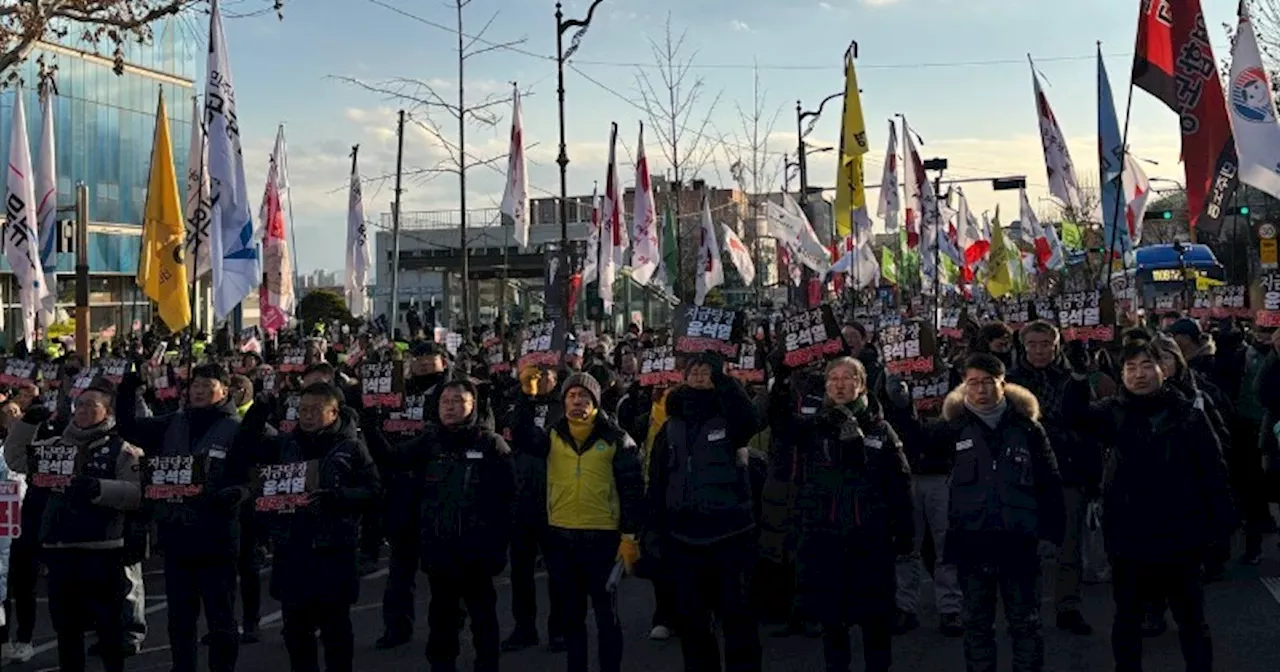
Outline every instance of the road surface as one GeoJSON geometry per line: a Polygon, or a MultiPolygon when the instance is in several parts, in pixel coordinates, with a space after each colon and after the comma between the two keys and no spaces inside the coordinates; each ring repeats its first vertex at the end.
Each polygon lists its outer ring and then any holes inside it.
{"type": "MultiPolygon", "coordinates": [[[[1274,535],[1266,543],[1268,557],[1260,568],[1230,565],[1226,579],[1207,588],[1207,608],[1215,647],[1216,669],[1226,672],[1275,672],[1280,666],[1280,558],[1274,535]]],[[[359,604],[352,610],[356,636],[356,669],[362,672],[400,671],[425,668],[425,577],[420,577],[418,628],[414,642],[391,651],[376,651],[373,644],[381,632],[380,602],[386,569],[364,579],[359,604]]],[[[1098,672],[1112,668],[1108,634],[1112,612],[1109,585],[1096,585],[1085,588],[1085,614],[1096,630],[1092,636],[1079,637],[1059,632],[1052,624],[1052,605],[1045,603],[1047,672],[1098,672]]],[[[651,642],[647,638],[652,610],[652,591],[646,581],[627,579],[620,588],[619,605],[626,643],[624,671],[681,671],[679,641],[651,642]]],[[[936,614],[922,614],[923,627],[894,641],[895,670],[902,672],[946,672],[963,670],[962,640],[943,638],[938,632],[936,614]]],[[[164,586],[158,560],[148,563],[147,582],[150,632],[141,654],[126,663],[130,671],[166,671],[170,664],[165,627],[164,586]]],[[[240,672],[281,672],[289,667],[281,641],[278,604],[264,596],[263,642],[241,648],[240,672]]],[[[765,670],[781,672],[822,670],[821,641],[802,638],[775,639],[763,634],[765,670]]],[[[7,665],[6,669],[46,672],[58,670],[55,643],[47,618],[47,606],[41,598],[36,657],[26,665],[7,665]]],[[[1182,668],[1176,632],[1173,626],[1166,634],[1145,644],[1147,670],[1176,670],[1182,668]]],[[[541,647],[503,656],[504,669],[534,672],[564,670],[564,654],[550,654],[541,647]]],[[[504,636],[510,631],[510,587],[505,578],[499,578],[499,611],[504,636]]],[[[996,626],[1002,642],[1002,669],[1007,669],[1008,647],[1002,622],[996,626]]],[[[464,633],[462,669],[470,669],[469,635],[464,633]]],[[[545,609],[546,581],[539,576],[540,606],[545,609]]]]}

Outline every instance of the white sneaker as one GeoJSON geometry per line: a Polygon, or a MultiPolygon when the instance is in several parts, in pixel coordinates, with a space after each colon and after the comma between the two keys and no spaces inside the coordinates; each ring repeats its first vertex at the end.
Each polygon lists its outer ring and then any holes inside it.
{"type": "Polygon", "coordinates": [[[20,642],[12,644],[9,650],[9,660],[19,663],[25,663],[30,661],[35,655],[33,644],[20,642]]]}
{"type": "Polygon", "coordinates": [[[658,641],[665,641],[670,639],[671,635],[670,629],[665,626],[659,625],[652,628],[649,637],[651,640],[658,641]]]}

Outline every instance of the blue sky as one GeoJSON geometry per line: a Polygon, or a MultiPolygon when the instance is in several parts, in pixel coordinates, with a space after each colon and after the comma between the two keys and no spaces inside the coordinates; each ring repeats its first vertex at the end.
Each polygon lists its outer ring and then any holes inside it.
{"type": "MultiPolygon", "coordinates": [[[[718,96],[706,137],[745,146],[738,109],[752,106],[755,62],[769,115],[781,111],[769,145],[767,180],[775,182],[782,153],[795,153],[795,100],[810,108],[842,86],[841,59],[850,39],[860,41],[858,69],[872,148],[867,180],[878,183],[889,116],[902,112],[923,139],[922,155],[947,157],[955,177],[1028,174],[1033,202],[1047,194],[1026,54],[1034,55],[1083,182],[1096,182],[1095,44],[1101,40],[1122,116],[1139,0],[604,0],[575,60],[581,73],[566,71],[571,194],[586,193],[604,176],[609,122],[620,124],[620,174],[629,186],[637,123],[647,118],[638,104],[637,72],[656,75],[648,40],[662,40],[668,15],[674,32],[687,32],[685,45],[704,83],[703,102],[689,125],[695,133],[712,100],[718,96]]],[[[337,75],[372,81],[399,77],[431,82],[448,98],[456,97],[455,35],[366,0],[287,0],[283,23],[270,15],[226,21],[250,183],[259,190],[277,123],[287,124],[300,269],[341,268],[350,145],[361,143],[361,171],[370,178],[394,171],[396,102],[335,79],[337,75]]],[[[468,102],[506,93],[512,79],[531,89],[524,106],[532,191],[536,197],[557,191],[554,3],[549,0],[473,0],[466,11],[467,30],[473,32],[498,13],[485,38],[497,42],[525,39],[520,51],[496,50],[467,61],[468,102]]],[[[1130,143],[1134,154],[1160,163],[1146,167],[1150,175],[1181,179],[1176,118],[1140,90],[1135,95],[1130,143]]],[[[456,175],[408,181],[405,209],[454,209],[458,192],[456,175]]],[[[505,154],[510,108],[500,105],[497,126],[469,130],[467,151],[481,158],[505,154]]],[[[501,198],[502,172],[481,167],[469,172],[468,197],[473,207],[494,207],[501,198]]],[[[418,129],[407,135],[405,169],[434,167],[443,155],[438,143],[418,129]]],[[[435,23],[452,25],[454,11],[442,0],[375,0],[435,23]]],[[[1234,21],[1235,0],[1204,0],[1218,58],[1226,56],[1224,21],[1234,21]]],[[[974,208],[1016,212],[1016,197],[977,185],[966,189],[974,208]]],[[[368,218],[387,210],[393,192],[388,180],[372,180],[364,189],[368,218]]],[[[813,143],[836,144],[839,104],[832,104],[810,138],[813,143]]],[[[834,173],[834,154],[810,157],[810,183],[831,184],[834,173]]],[[[719,150],[699,175],[715,185],[729,181],[727,152],[719,150]]],[[[651,130],[647,150],[655,173],[668,167],[651,130]]],[[[566,2],[568,17],[584,16],[588,1],[566,2]]],[[[227,9],[242,12],[258,0],[242,0],[227,9]]]]}

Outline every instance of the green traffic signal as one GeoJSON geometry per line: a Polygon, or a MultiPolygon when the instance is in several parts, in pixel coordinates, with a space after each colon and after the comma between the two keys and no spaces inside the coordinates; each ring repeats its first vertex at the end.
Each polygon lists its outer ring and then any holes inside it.
{"type": "Polygon", "coordinates": [[[1239,211],[1240,216],[1248,216],[1250,212],[1250,208],[1247,206],[1240,206],[1239,211]]]}
{"type": "Polygon", "coordinates": [[[1173,218],[1173,212],[1168,210],[1161,212],[1161,219],[1169,220],[1173,218]]]}

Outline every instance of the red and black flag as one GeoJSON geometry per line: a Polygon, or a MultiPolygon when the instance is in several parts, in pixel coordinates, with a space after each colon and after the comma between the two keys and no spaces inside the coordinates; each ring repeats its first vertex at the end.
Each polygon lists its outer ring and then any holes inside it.
{"type": "Polygon", "coordinates": [[[1192,227],[1203,235],[1217,236],[1226,213],[1223,207],[1233,195],[1238,185],[1238,169],[1235,145],[1225,105],[1225,99],[1200,0],[1141,0],[1132,84],[1150,93],[1179,115],[1189,214],[1192,227]]]}

